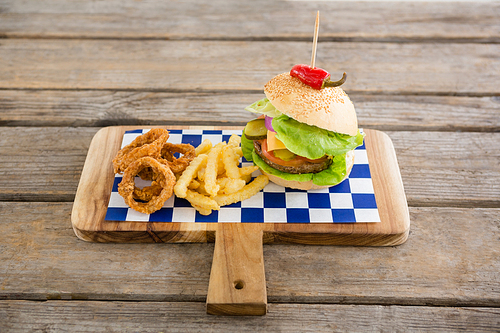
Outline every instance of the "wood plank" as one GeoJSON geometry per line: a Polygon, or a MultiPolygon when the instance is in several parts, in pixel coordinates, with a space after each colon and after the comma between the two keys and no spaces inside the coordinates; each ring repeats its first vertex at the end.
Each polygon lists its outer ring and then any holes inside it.
{"type": "MultiPolygon", "coordinates": [[[[245,107],[263,97],[263,92],[247,93],[214,92],[210,93],[177,93],[146,91],[107,91],[89,90],[77,91],[55,90],[0,90],[0,126],[87,126],[92,127],[130,125],[159,125],[168,123],[174,125],[242,125],[254,118],[253,114],[244,110],[245,107]]],[[[350,97],[355,105],[360,126],[385,131],[403,130],[444,131],[500,131],[500,100],[499,96],[481,97],[449,96],[405,96],[350,93],[350,97]]]]}
{"type": "Polygon", "coordinates": [[[494,332],[500,328],[500,309],[479,307],[475,308],[462,308],[424,307],[303,304],[270,304],[268,316],[260,317],[219,317],[204,314],[204,303],[137,302],[88,302],[76,301],[68,302],[56,301],[40,302],[18,301],[0,301],[0,321],[8,332],[42,331],[47,332],[66,331],[119,332],[152,332],[203,331],[234,332],[237,325],[238,332],[341,332],[349,331],[362,332],[384,331],[397,332],[417,332],[426,331],[455,332],[459,331],[494,332]]]}
{"type": "MultiPolygon", "coordinates": [[[[0,58],[5,69],[0,72],[0,89],[83,89],[156,90],[168,92],[195,91],[208,91],[261,92],[265,83],[276,74],[289,71],[294,64],[306,61],[310,58],[310,42],[275,42],[271,48],[268,42],[177,41],[95,40],[42,40],[4,39],[0,45],[0,58]]],[[[334,74],[346,71],[349,77],[343,88],[348,92],[399,94],[464,95],[476,96],[498,95],[500,44],[409,44],[387,43],[341,43],[325,42],[318,45],[316,64],[334,74]],[[470,78],[472,72],[476,77],[470,78]]]]}
{"type": "Polygon", "coordinates": [[[263,237],[262,228],[256,224],[243,224],[225,223],[217,226],[215,245],[206,303],[207,313],[215,315],[265,315],[267,311],[267,298],[263,251],[263,237]]]}
{"type": "Polygon", "coordinates": [[[362,40],[436,40],[448,39],[498,42],[500,29],[497,13],[500,9],[498,3],[481,2],[480,4],[459,2],[454,3],[432,2],[425,3],[391,2],[378,2],[274,1],[260,0],[249,3],[234,1],[212,0],[209,5],[200,0],[176,2],[164,1],[111,1],[92,3],[84,1],[22,1],[9,0],[2,2],[0,14],[0,33],[6,37],[51,38],[146,38],[179,39],[278,39],[288,38],[311,40],[316,10],[320,9],[322,18],[319,39],[362,40]],[[257,15],[264,10],[265,14],[257,15]]]}
{"type": "MultiPolygon", "coordinates": [[[[498,163],[500,156],[500,146],[493,144],[500,141],[500,133],[421,132],[388,132],[394,144],[409,205],[479,207],[500,207],[500,201],[500,169],[498,163]]],[[[0,169],[3,173],[3,178],[0,184],[0,200],[73,201],[91,139],[100,128],[14,127],[3,127],[0,143],[0,169]]]]}
{"type": "Polygon", "coordinates": [[[460,206],[465,204],[469,207],[499,207],[497,200],[486,193],[492,193],[500,199],[500,183],[493,179],[500,179],[500,147],[497,134],[491,133],[470,133],[470,135],[463,133],[427,132],[388,132],[394,142],[406,191],[411,198],[411,205],[440,206],[460,206]],[[457,201],[453,198],[466,198],[467,203],[461,200],[457,201]],[[468,190],[459,184],[467,184],[468,190]]]}
{"type": "MultiPolygon", "coordinates": [[[[397,247],[346,247],[290,245],[264,245],[264,260],[269,303],[323,303],[392,305],[483,306],[499,307],[500,301],[500,244],[498,237],[500,230],[500,209],[429,208],[410,208],[412,225],[409,241],[397,247]]],[[[211,264],[214,248],[213,244],[124,244],[90,243],[78,240],[71,227],[70,216],[73,203],[48,203],[0,202],[0,241],[0,299],[39,300],[104,300],[198,302],[204,303],[206,298],[211,264]]]]}
{"type": "Polygon", "coordinates": [[[2,173],[1,191],[0,200],[64,201],[73,200],[84,163],[90,141],[92,137],[98,129],[94,128],[65,128],[57,127],[35,128],[18,127],[14,128],[2,128],[2,134],[0,142],[0,169],[2,173]]]}

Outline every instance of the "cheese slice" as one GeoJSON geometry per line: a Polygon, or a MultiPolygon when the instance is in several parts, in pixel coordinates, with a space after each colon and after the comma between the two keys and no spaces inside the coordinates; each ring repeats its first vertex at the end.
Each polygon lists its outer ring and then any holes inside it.
{"type": "Polygon", "coordinates": [[[280,140],[275,137],[275,132],[269,131],[268,129],[267,136],[267,147],[268,151],[271,151],[281,149],[286,149],[286,147],[280,140]]]}

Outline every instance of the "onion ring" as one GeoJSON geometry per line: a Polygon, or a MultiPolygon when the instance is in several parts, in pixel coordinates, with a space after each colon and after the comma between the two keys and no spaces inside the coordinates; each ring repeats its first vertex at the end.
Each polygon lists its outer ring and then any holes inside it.
{"type": "MultiPolygon", "coordinates": [[[[168,164],[172,171],[176,174],[183,172],[187,167],[192,160],[196,157],[195,149],[192,145],[188,144],[175,144],[166,142],[163,146],[161,152],[161,158],[168,164]],[[176,159],[173,153],[179,153],[184,155],[176,159]]],[[[163,162],[162,160],[159,161],[163,162]]]]}
{"type": "Polygon", "coordinates": [[[150,214],[160,209],[163,205],[173,194],[173,188],[176,183],[176,179],[172,171],[168,166],[163,164],[151,157],[147,156],[148,157],[142,157],[132,162],[124,171],[122,180],[118,186],[118,192],[124,199],[128,206],[137,211],[146,214],[150,214]],[[135,185],[135,176],[142,170],[148,167],[154,171],[155,178],[154,182],[158,184],[161,188],[159,195],[151,195],[151,199],[146,202],[139,202],[134,199],[134,193],[137,188],[135,185]]]}
{"type": "Polygon", "coordinates": [[[132,162],[140,158],[148,156],[155,158],[160,158],[161,153],[161,149],[168,139],[170,134],[167,130],[160,128],[155,128],[138,137],[128,145],[121,149],[113,160],[114,173],[123,173],[132,162]]]}
{"type": "Polygon", "coordinates": [[[158,182],[154,181],[153,181],[150,186],[143,187],[142,189],[137,187],[134,188],[133,198],[136,200],[140,200],[146,202],[150,201],[154,196],[158,196],[161,192],[162,188],[160,184],[158,182]]]}
{"type": "MultiPolygon", "coordinates": [[[[196,156],[195,149],[192,145],[188,144],[175,144],[167,142],[162,146],[160,157],[156,158],[162,163],[168,165],[174,174],[178,176],[182,173],[196,156]],[[184,155],[176,159],[173,153],[179,153],[184,155]]],[[[147,180],[153,180],[153,171],[149,168],[142,170],[139,174],[140,178],[147,180]]]]}

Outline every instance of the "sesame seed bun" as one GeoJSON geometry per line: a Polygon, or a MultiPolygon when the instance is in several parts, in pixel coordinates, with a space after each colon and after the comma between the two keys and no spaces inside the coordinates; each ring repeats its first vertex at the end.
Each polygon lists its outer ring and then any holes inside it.
{"type": "Polygon", "coordinates": [[[313,89],[288,73],[283,73],[273,78],[265,85],[264,90],[266,96],[277,110],[300,122],[319,127],[333,132],[355,136],[358,130],[358,126],[356,114],[353,104],[341,87],[327,87],[320,90],[313,89]]]}

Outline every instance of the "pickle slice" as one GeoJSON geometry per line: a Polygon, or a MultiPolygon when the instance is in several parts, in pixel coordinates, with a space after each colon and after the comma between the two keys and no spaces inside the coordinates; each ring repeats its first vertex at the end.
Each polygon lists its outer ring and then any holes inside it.
{"type": "Polygon", "coordinates": [[[248,122],[244,130],[244,133],[246,137],[250,140],[258,140],[265,139],[267,136],[267,129],[265,126],[265,120],[263,119],[255,119],[249,122],[248,122]]]}
{"type": "Polygon", "coordinates": [[[296,155],[287,149],[279,149],[273,151],[275,157],[285,161],[289,161],[295,158],[296,156],[296,155]]]}

